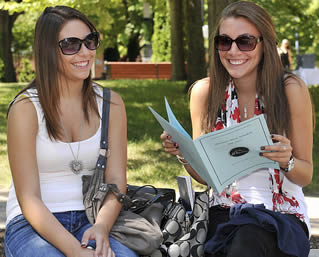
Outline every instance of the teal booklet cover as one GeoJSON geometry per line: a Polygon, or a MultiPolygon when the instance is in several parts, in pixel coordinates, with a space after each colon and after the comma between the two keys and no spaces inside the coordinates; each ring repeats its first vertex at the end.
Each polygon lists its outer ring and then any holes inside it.
{"type": "Polygon", "coordinates": [[[263,115],[259,115],[231,127],[209,133],[201,136],[193,140],[191,136],[184,129],[177,120],[165,98],[166,109],[169,121],[166,120],[150,107],[149,108],[164,130],[172,137],[172,141],[177,143],[182,154],[185,159],[192,167],[207,183],[210,186],[220,193],[229,185],[237,179],[249,174],[254,171],[264,168],[272,168],[279,169],[279,163],[259,155],[260,147],[273,144],[267,124],[263,115]]]}

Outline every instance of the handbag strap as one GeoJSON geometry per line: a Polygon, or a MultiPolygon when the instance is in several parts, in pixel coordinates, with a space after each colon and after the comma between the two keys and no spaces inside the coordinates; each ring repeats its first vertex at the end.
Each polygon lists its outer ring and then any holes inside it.
{"type": "Polygon", "coordinates": [[[103,169],[106,167],[107,157],[109,156],[108,141],[108,126],[109,120],[110,100],[110,89],[108,88],[103,88],[103,96],[102,117],[101,136],[100,143],[100,147],[99,156],[96,164],[96,168],[105,170],[103,169]]]}
{"type": "Polygon", "coordinates": [[[103,88],[103,98],[102,117],[102,126],[101,135],[100,148],[103,149],[108,149],[108,127],[109,119],[110,101],[110,89],[108,88],[103,88]]]}
{"type": "MultiPolygon", "coordinates": [[[[101,172],[103,172],[105,167],[106,167],[107,158],[108,158],[110,154],[110,150],[108,148],[108,126],[109,122],[110,100],[110,89],[108,88],[103,88],[103,96],[102,117],[101,136],[100,145],[100,149],[99,156],[97,161],[96,166],[97,169],[101,169],[101,172]]],[[[117,198],[117,200],[127,206],[131,205],[129,197],[126,195],[121,193],[116,184],[103,184],[105,183],[101,184],[99,190],[102,191],[107,191],[108,189],[112,191],[113,193],[117,198]]]]}

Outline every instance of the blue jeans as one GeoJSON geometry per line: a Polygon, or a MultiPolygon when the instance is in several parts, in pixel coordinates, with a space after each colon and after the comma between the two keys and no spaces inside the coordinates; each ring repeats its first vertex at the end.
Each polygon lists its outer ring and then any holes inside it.
{"type": "MultiPolygon", "coordinates": [[[[32,227],[24,217],[23,215],[19,215],[11,220],[6,227],[4,244],[6,257],[64,257],[65,255],[51,244],[40,236],[32,227]]],[[[53,214],[64,227],[75,237],[81,242],[82,236],[87,229],[92,226],[87,219],[84,211],[69,211],[71,212],[53,213],[53,214]]],[[[138,255],[133,251],[118,241],[111,237],[109,239],[111,247],[117,257],[137,257],[138,255]]],[[[89,241],[89,245],[95,248],[95,241],[89,241]]]]}

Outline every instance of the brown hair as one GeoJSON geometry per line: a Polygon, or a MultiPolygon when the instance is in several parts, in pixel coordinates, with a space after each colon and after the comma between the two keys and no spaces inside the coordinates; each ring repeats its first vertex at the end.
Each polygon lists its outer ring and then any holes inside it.
{"type": "MultiPolygon", "coordinates": [[[[36,77],[29,85],[18,93],[16,98],[28,89],[36,87],[39,100],[44,113],[48,134],[51,139],[56,139],[60,138],[62,132],[59,117],[59,106],[60,92],[58,84],[58,65],[60,53],[58,47],[59,34],[64,24],[68,21],[76,19],[80,20],[86,24],[92,32],[97,31],[95,27],[84,14],[73,8],[65,6],[58,6],[54,7],[47,7],[38,19],[35,28],[34,51],[36,77]]],[[[82,94],[83,110],[85,119],[89,122],[89,116],[88,111],[90,107],[95,113],[99,114],[95,96],[97,96],[93,88],[92,83],[91,75],[83,81],[82,94]]]]}
{"type": "MultiPolygon", "coordinates": [[[[241,17],[246,19],[254,25],[260,33],[263,38],[262,44],[263,50],[263,55],[258,67],[257,84],[257,91],[258,95],[263,101],[266,109],[268,126],[271,133],[276,133],[281,134],[285,133],[288,135],[290,118],[287,98],[285,92],[285,79],[295,75],[291,74],[284,76],[284,71],[277,51],[276,40],[276,35],[273,23],[269,14],[262,8],[251,2],[241,1],[230,4],[221,12],[221,17],[216,27],[216,31],[213,33],[212,38],[219,34],[219,29],[222,22],[229,17],[241,17]]],[[[222,64],[219,57],[218,50],[214,49],[211,56],[209,96],[207,102],[207,109],[202,120],[202,129],[206,132],[210,132],[216,121],[218,111],[222,108],[225,103],[225,90],[229,80],[230,76],[222,64]]]]}

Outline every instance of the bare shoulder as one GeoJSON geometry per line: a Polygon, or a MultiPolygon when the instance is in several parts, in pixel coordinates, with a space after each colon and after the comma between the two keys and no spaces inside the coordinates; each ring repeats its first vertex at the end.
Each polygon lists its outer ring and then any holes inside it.
{"type": "Polygon", "coordinates": [[[18,100],[13,103],[10,109],[8,116],[8,144],[16,140],[30,140],[34,139],[37,133],[38,129],[38,119],[36,109],[30,99],[24,98],[25,99],[18,100]]]}
{"type": "Polygon", "coordinates": [[[297,77],[293,76],[294,77],[288,77],[285,81],[285,90],[288,100],[289,101],[294,100],[292,101],[305,99],[305,100],[309,98],[309,91],[307,86],[304,82],[304,81],[297,77]]]}
{"type": "Polygon", "coordinates": [[[191,91],[191,98],[192,100],[201,99],[202,102],[204,100],[202,99],[207,99],[208,94],[209,90],[209,86],[210,80],[208,77],[200,80],[199,80],[193,84],[191,91]]]}
{"type": "Polygon", "coordinates": [[[123,100],[121,96],[116,92],[112,90],[111,91],[111,97],[110,102],[111,100],[110,108],[111,118],[114,118],[120,120],[119,117],[120,117],[124,118],[126,115],[125,105],[123,100]]]}
{"type": "Polygon", "coordinates": [[[112,90],[111,91],[111,102],[117,105],[122,105],[120,106],[124,105],[124,103],[122,97],[116,92],[112,90]]]}
{"type": "Polygon", "coordinates": [[[10,110],[8,114],[8,119],[18,119],[27,120],[30,122],[36,121],[37,123],[37,114],[34,105],[31,100],[26,97],[22,97],[18,99],[11,105],[11,106],[10,110]]]}

